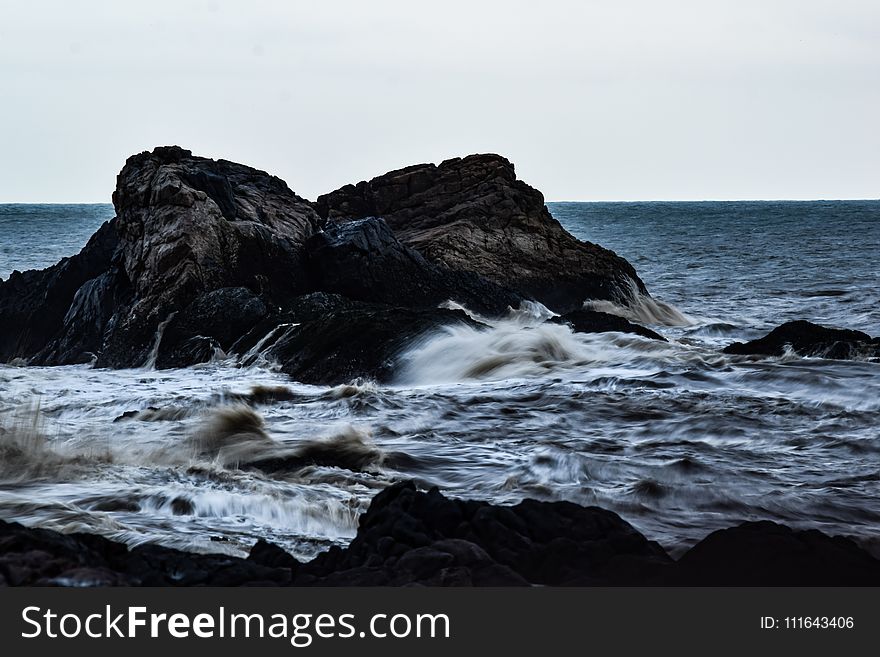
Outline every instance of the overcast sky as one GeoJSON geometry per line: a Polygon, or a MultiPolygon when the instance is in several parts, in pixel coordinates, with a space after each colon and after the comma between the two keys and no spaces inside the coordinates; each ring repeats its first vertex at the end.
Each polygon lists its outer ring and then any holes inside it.
{"type": "Polygon", "coordinates": [[[880,198],[880,2],[841,0],[647,0],[488,2],[473,0],[414,1],[152,0],[148,2],[0,0],[0,202],[109,202],[116,175],[128,155],[162,144],[178,144],[202,155],[231,159],[275,173],[306,198],[406,165],[477,152],[498,152],[515,162],[519,177],[542,190],[548,200],[815,198],[880,198]]]}

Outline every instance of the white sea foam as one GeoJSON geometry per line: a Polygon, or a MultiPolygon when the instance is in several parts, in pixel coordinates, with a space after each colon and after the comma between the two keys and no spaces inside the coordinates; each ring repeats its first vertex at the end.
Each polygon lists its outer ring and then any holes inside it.
{"type": "Polygon", "coordinates": [[[638,323],[668,326],[689,326],[696,323],[695,319],[683,313],[671,304],[654,298],[641,292],[634,281],[630,280],[627,304],[622,305],[606,300],[588,300],[584,303],[584,307],[589,309],[613,314],[638,323]]]}
{"type": "Polygon", "coordinates": [[[169,314],[157,327],[155,334],[154,341],[146,361],[142,369],[151,370],[155,369],[159,351],[166,327],[173,319],[177,312],[175,311],[169,314]]]}

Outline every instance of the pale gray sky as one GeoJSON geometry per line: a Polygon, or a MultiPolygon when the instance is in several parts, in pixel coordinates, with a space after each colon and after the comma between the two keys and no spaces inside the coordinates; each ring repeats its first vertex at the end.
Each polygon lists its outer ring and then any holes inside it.
{"type": "Polygon", "coordinates": [[[520,177],[543,191],[548,200],[812,198],[880,198],[880,1],[758,0],[457,1],[152,0],[145,2],[82,0],[0,0],[0,202],[109,201],[117,173],[128,154],[174,142],[203,155],[231,159],[276,173],[307,198],[405,165],[477,152],[499,152],[515,162],[520,177]]]}

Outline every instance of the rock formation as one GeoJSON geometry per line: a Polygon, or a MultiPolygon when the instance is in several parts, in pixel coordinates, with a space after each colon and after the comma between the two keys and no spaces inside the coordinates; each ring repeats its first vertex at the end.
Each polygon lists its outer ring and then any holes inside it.
{"type": "Polygon", "coordinates": [[[838,359],[869,358],[880,358],[880,338],[873,339],[868,335],[859,331],[823,327],[804,320],[788,322],[774,329],[767,335],[759,339],[743,343],[737,342],[725,347],[724,352],[728,354],[782,356],[789,347],[798,355],[838,359]]]}
{"type": "Polygon", "coordinates": [[[667,341],[664,337],[645,327],[618,316],[603,312],[582,308],[548,320],[553,323],[566,324],[575,332],[588,333],[619,332],[636,334],[652,339],[667,341]]]}
{"type": "Polygon", "coordinates": [[[334,547],[303,564],[277,546],[258,540],[246,559],[220,555],[194,554],[150,544],[130,548],[98,536],[85,534],[64,535],[47,529],[32,529],[0,520],[0,585],[108,586],[115,585],[182,586],[216,586],[397,586],[401,585],[466,586],[592,585],[737,586],[875,586],[880,584],[880,562],[847,538],[827,536],[816,530],[801,532],[770,522],[752,522],[712,533],[676,561],[612,511],[568,503],[527,500],[511,507],[447,498],[435,489],[421,493],[411,482],[401,482],[379,493],[361,518],[356,538],[345,548],[334,547]]]}
{"type": "Polygon", "coordinates": [[[239,164],[197,157],[180,147],[162,147],[130,157],[119,175],[113,200],[117,215],[95,234],[81,253],[43,271],[16,273],[0,285],[0,360],[50,365],[95,362],[98,367],[184,367],[230,353],[247,359],[254,347],[269,348],[287,373],[308,383],[338,383],[353,375],[387,380],[402,347],[442,324],[474,321],[438,306],[452,300],[487,318],[502,316],[526,299],[537,299],[560,311],[578,309],[585,298],[627,300],[633,286],[645,290],[629,263],[603,248],[574,239],[550,215],[539,192],[516,179],[512,165],[501,156],[481,155],[409,168],[323,196],[315,206],[295,194],[279,178],[239,164]]]}
{"type": "Polygon", "coordinates": [[[582,307],[584,299],[614,300],[625,305],[629,302],[633,284],[642,292],[646,292],[643,284],[630,264],[612,252],[594,244],[580,241],[565,231],[546,209],[542,193],[517,179],[512,164],[502,156],[486,154],[448,160],[438,165],[424,164],[393,171],[356,185],[348,185],[318,198],[316,206],[322,217],[332,222],[341,222],[371,216],[382,217],[401,241],[417,250],[430,261],[457,271],[476,273],[502,286],[539,301],[560,314],[582,307]]]}

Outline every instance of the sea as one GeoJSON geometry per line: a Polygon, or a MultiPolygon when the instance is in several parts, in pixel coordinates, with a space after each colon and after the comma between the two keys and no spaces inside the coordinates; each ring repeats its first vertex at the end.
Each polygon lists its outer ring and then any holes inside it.
{"type": "MultiPolygon", "coordinates": [[[[133,545],[149,542],[195,551],[244,555],[259,537],[277,543],[302,560],[353,538],[359,517],[379,489],[407,478],[454,496],[512,504],[524,498],[568,501],[612,509],[676,556],[714,530],[750,520],[769,520],[851,537],[880,556],[880,363],[813,358],[728,356],[720,352],[727,343],[759,337],[784,321],[797,319],[880,334],[880,201],[549,203],[551,214],[576,237],[610,248],[633,264],[652,294],[627,308],[600,302],[591,305],[649,325],[668,339],[665,343],[627,334],[573,334],[566,326],[541,323],[547,312],[535,304],[515,310],[483,331],[461,326],[439,329],[411,343],[392,385],[357,380],[337,387],[308,386],[289,379],[268,359],[243,368],[233,356],[181,370],[0,366],[0,518],[67,532],[94,532],[133,545]],[[240,466],[243,456],[210,449],[211,437],[243,422],[271,444],[297,449],[315,445],[347,455],[351,468],[316,466],[266,474],[240,466]],[[285,386],[295,398],[246,408],[242,397],[260,386],[285,386]]],[[[108,205],[0,205],[0,279],[17,270],[43,268],[77,252],[114,210],[108,205]]]]}

